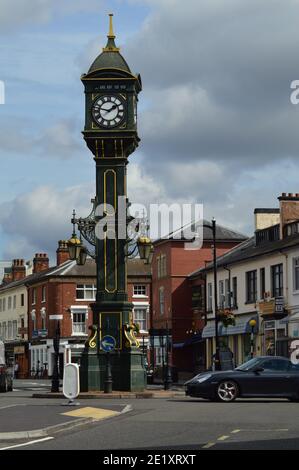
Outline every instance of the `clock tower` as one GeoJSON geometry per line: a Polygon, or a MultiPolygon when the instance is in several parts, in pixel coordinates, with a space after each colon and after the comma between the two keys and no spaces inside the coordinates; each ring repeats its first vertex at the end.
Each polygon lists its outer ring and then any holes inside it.
{"type": "Polygon", "coordinates": [[[140,75],[134,75],[116,45],[111,13],[107,44],[89,68],[88,72],[81,77],[85,91],[85,124],[83,135],[86,143],[93,155],[96,166],[96,193],[95,206],[100,208],[98,216],[100,221],[108,221],[100,235],[96,231],[95,246],[95,254],[97,270],[97,288],[96,301],[92,304],[93,316],[93,330],[81,359],[81,390],[103,390],[107,377],[106,354],[102,349],[102,338],[109,336],[115,339],[115,349],[109,353],[114,390],[141,391],[145,388],[145,377],[143,365],[143,356],[135,337],[132,312],[133,306],[128,300],[127,287],[127,256],[127,204],[126,169],[129,155],[137,148],[139,139],[137,132],[137,111],[138,95],[142,88],[140,75]],[[120,197],[124,201],[125,217],[121,208],[120,197]],[[109,222],[110,216],[113,222],[112,237],[109,222]],[[126,234],[121,236],[120,231],[126,234]]]}

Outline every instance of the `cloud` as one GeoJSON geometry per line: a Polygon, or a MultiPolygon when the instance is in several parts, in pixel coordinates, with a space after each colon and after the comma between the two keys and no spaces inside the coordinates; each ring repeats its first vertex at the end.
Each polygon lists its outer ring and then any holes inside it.
{"type": "Polygon", "coordinates": [[[49,22],[57,15],[69,15],[75,13],[99,11],[103,3],[101,0],[90,0],[87,2],[84,0],[22,0],[1,0],[1,7],[0,24],[1,32],[19,29],[22,26],[30,24],[44,24],[49,22]]]}
{"type": "Polygon", "coordinates": [[[32,254],[36,252],[46,252],[52,255],[56,249],[57,241],[69,237],[71,233],[72,227],[70,221],[73,208],[76,208],[79,216],[85,217],[90,213],[91,209],[90,200],[93,195],[93,187],[90,185],[81,185],[83,186],[69,187],[62,190],[49,186],[40,186],[30,192],[17,196],[14,200],[0,204],[0,224],[2,228],[2,232],[10,239],[3,254],[5,258],[17,257],[24,257],[31,258],[32,254]]]}
{"type": "Polygon", "coordinates": [[[11,153],[21,155],[26,159],[30,155],[38,156],[42,158],[53,159],[66,159],[80,153],[84,147],[80,134],[80,126],[78,121],[73,118],[62,118],[55,123],[43,125],[40,129],[37,129],[37,123],[30,119],[26,122],[20,118],[7,119],[1,126],[0,152],[4,153],[11,153]]]}

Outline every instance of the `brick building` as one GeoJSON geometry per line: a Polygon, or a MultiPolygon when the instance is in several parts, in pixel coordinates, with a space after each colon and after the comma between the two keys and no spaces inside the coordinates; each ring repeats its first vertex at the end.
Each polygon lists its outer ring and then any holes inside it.
{"type": "MultiPolygon", "coordinates": [[[[153,366],[162,366],[165,359],[165,347],[161,347],[161,343],[157,334],[159,330],[168,328],[171,336],[172,349],[171,354],[171,363],[173,368],[179,372],[182,377],[185,372],[194,373],[196,362],[204,364],[204,343],[201,338],[200,332],[204,326],[199,309],[196,306],[196,293],[203,283],[199,280],[193,281],[188,278],[190,274],[212,260],[212,230],[203,227],[203,243],[201,248],[195,249],[187,249],[186,246],[191,246],[192,241],[184,239],[183,232],[179,238],[177,233],[172,233],[165,237],[154,242],[154,255],[152,265],[152,326],[155,336],[152,342],[154,349],[153,366]],[[197,348],[189,347],[197,344],[197,348]]],[[[217,246],[217,256],[223,254],[247,238],[246,236],[217,224],[216,234],[217,246]]],[[[204,221],[204,225],[211,225],[209,221],[204,221]]]]}
{"type": "MultiPolygon", "coordinates": [[[[78,266],[75,261],[69,260],[66,242],[60,240],[57,252],[57,266],[49,268],[47,255],[43,254],[36,255],[34,267],[36,274],[26,280],[28,291],[28,316],[30,359],[30,368],[32,375],[46,367],[49,375],[52,375],[54,353],[53,344],[53,338],[57,324],[57,318],[60,318],[60,355],[61,375],[64,361],[63,356],[67,347],[74,349],[82,349],[89,334],[88,328],[92,323],[92,312],[89,304],[95,301],[96,289],[96,266],[93,259],[88,258],[84,266],[78,266]]],[[[139,259],[128,260],[128,287],[129,301],[133,302],[134,306],[133,318],[140,326],[141,341],[147,348],[147,331],[149,322],[151,273],[149,268],[139,259]]]]}

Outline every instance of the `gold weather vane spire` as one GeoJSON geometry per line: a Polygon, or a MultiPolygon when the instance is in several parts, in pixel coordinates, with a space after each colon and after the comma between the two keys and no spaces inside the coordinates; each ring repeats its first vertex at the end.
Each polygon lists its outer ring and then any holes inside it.
{"type": "Polygon", "coordinates": [[[114,40],[115,36],[113,30],[113,13],[110,13],[109,16],[109,33],[107,37],[109,38],[113,38],[114,40]]]}
{"type": "Polygon", "coordinates": [[[109,32],[107,36],[108,40],[105,48],[103,48],[103,52],[118,52],[119,50],[120,49],[116,47],[114,39],[115,39],[115,35],[113,29],[113,13],[110,13],[109,16],[109,32]]]}

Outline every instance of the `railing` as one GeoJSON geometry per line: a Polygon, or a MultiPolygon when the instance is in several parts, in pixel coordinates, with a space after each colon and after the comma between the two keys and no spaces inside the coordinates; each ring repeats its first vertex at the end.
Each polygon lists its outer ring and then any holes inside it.
{"type": "Polygon", "coordinates": [[[83,323],[73,323],[73,334],[86,334],[86,324],[85,322],[83,323]]]}
{"type": "Polygon", "coordinates": [[[256,245],[259,245],[263,243],[271,242],[279,240],[280,236],[280,232],[279,231],[280,227],[280,223],[276,225],[263,229],[259,230],[255,232],[256,245]]]}

